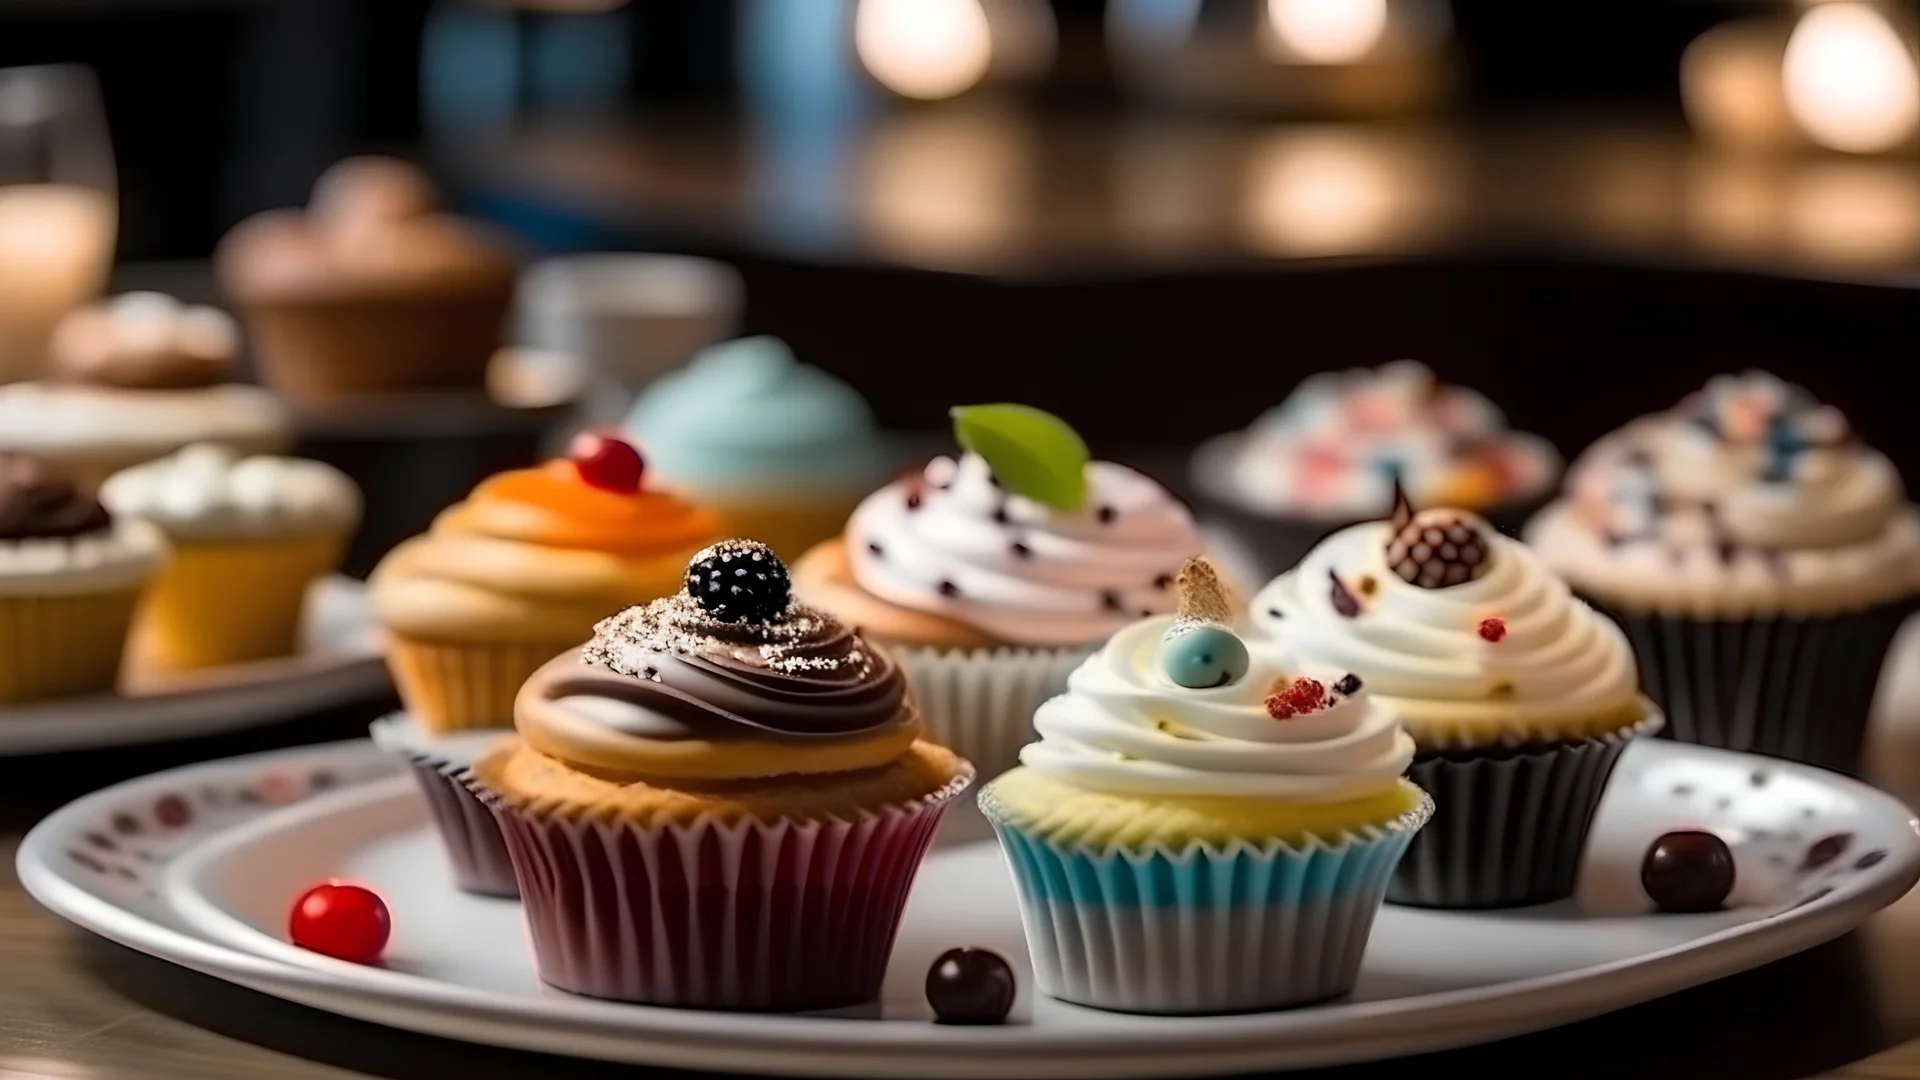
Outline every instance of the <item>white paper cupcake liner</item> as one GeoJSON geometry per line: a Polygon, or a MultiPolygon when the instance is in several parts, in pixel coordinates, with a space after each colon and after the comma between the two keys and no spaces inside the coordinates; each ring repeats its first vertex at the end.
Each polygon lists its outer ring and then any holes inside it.
{"type": "Polygon", "coordinates": [[[1633,646],[1648,693],[1664,706],[1671,722],[1665,734],[1677,740],[1795,760],[1857,775],[1872,701],[1893,637],[1918,606],[1910,600],[1828,617],[1715,620],[1611,610],[1597,603],[1623,625],[1633,646]]]}
{"type": "Polygon", "coordinates": [[[1178,851],[1159,846],[1097,850],[1076,844],[1060,845],[1022,830],[997,806],[990,788],[982,792],[980,806],[1000,837],[1018,887],[1022,916],[1038,990],[1059,999],[1107,1010],[1165,1015],[1210,1014],[1278,1009],[1333,998],[1351,991],[1393,868],[1434,808],[1430,799],[1387,826],[1351,834],[1339,844],[1289,845],[1238,843],[1225,850],[1195,844],[1178,851]]]}
{"type": "Polygon", "coordinates": [[[369,731],[376,745],[407,760],[427,803],[447,855],[457,887],[468,892],[487,896],[516,897],[519,891],[504,842],[493,814],[468,787],[466,773],[479,751],[508,732],[501,730],[469,730],[437,737],[420,731],[408,715],[399,712],[372,723],[369,731]]]}
{"type": "Polygon", "coordinates": [[[1065,691],[1068,676],[1091,654],[1092,648],[1004,648],[963,650],[911,647],[889,647],[908,681],[932,739],[972,762],[983,781],[1019,765],[1019,750],[1034,738],[1032,717],[1041,703],[1065,691]]]}
{"type": "Polygon", "coordinates": [[[856,1005],[877,997],[911,885],[948,802],[970,784],[970,773],[921,799],[864,813],[857,820],[720,822],[708,816],[660,827],[594,816],[573,817],[509,804],[469,773],[469,782],[498,820],[517,876],[539,975],[550,985],[577,994],[657,1005],[738,1010],[813,1010],[856,1005]]]}

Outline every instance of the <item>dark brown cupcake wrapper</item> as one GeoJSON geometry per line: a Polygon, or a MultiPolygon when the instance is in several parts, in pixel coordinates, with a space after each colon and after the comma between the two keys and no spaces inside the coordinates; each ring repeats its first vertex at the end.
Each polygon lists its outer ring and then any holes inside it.
{"type": "Polygon", "coordinates": [[[1473,750],[1421,750],[1407,776],[1435,800],[1433,820],[1413,839],[1388,888],[1387,902],[1401,905],[1453,909],[1518,907],[1560,900],[1572,895],[1593,819],[1614,768],[1631,739],[1659,727],[1657,715],[1635,727],[1604,736],[1541,745],[1473,750]]]}
{"type": "Polygon", "coordinates": [[[1670,721],[1664,735],[1681,741],[1784,758],[1848,773],[1859,773],[1866,726],[1880,673],[1895,634],[1920,604],[1909,599],[1830,617],[1721,620],[1619,611],[1589,597],[1589,601],[1619,622],[1632,642],[1647,693],[1663,706],[1670,721]]]}
{"type": "Polygon", "coordinates": [[[518,897],[519,890],[501,830],[491,811],[467,785],[469,770],[465,765],[418,753],[403,753],[426,800],[451,865],[457,887],[469,893],[509,898],[518,897]]]}

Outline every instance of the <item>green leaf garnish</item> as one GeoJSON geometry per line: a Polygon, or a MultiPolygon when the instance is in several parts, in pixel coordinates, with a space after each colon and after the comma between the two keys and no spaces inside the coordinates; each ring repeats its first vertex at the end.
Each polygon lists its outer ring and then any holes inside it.
{"type": "Polygon", "coordinates": [[[952,407],[955,435],[961,447],[984,458],[1003,487],[1031,499],[1061,509],[1077,509],[1087,499],[1085,471],[1090,452],[1078,433],[1058,417],[1030,406],[1002,403],[952,407]]]}

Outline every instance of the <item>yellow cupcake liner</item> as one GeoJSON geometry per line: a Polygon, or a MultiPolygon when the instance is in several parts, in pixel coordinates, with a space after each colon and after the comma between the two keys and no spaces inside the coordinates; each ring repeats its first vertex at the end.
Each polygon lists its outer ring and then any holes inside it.
{"type": "Polygon", "coordinates": [[[305,536],[237,541],[180,540],[174,543],[171,556],[149,588],[136,622],[133,648],[136,661],[143,669],[184,670],[289,656],[296,650],[306,595],[311,582],[337,567],[346,539],[337,533],[305,536]]]}
{"type": "Polygon", "coordinates": [[[0,704],[110,691],[114,689],[139,595],[138,587],[104,592],[46,596],[0,596],[0,704]]]}
{"type": "Polygon", "coordinates": [[[386,659],[406,710],[426,731],[439,732],[479,728],[507,728],[513,724],[513,702],[522,684],[544,663],[580,642],[574,640],[541,642],[479,643],[436,642],[389,632],[386,659]]]}

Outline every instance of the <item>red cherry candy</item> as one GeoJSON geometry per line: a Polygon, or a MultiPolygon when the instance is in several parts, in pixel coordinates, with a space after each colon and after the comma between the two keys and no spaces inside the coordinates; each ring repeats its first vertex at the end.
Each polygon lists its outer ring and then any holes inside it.
{"type": "Polygon", "coordinates": [[[618,436],[598,431],[584,431],[574,437],[569,447],[568,456],[574,463],[582,481],[593,487],[621,494],[634,494],[640,491],[645,468],[643,459],[634,446],[618,436]]]}
{"type": "Polygon", "coordinates": [[[372,963],[378,959],[388,940],[391,926],[388,908],[377,894],[361,886],[333,881],[310,888],[295,902],[289,920],[289,936],[295,945],[329,956],[356,963],[372,963]]]}

